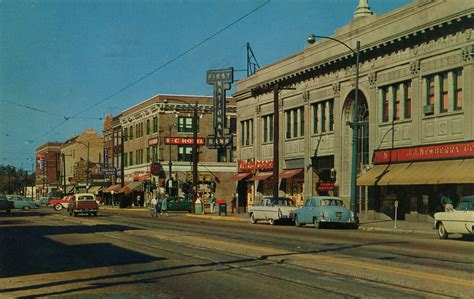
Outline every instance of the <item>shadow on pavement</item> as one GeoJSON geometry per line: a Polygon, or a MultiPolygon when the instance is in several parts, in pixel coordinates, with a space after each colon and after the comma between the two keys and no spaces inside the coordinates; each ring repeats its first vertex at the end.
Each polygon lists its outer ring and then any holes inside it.
{"type": "MultiPolygon", "coordinates": [[[[113,232],[136,229],[136,228],[120,225],[105,225],[83,226],[79,225],[65,226],[40,226],[36,224],[29,226],[23,224],[16,226],[20,220],[12,219],[12,221],[3,220],[0,227],[0,278],[38,274],[68,271],[101,267],[151,262],[162,259],[119,247],[109,243],[93,243],[68,245],[63,243],[81,243],[77,234],[83,234],[113,232]],[[61,243],[47,236],[60,235],[61,243]]],[[[87,242],[92,239],[86,237],[87,242]]]]}

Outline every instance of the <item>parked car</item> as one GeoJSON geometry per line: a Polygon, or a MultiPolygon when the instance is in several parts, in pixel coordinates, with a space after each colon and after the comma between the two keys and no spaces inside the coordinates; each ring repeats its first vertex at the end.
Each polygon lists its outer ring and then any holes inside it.
{"type": "Polygon", "coordinates": [[[80,213],[88,213],[86,214],[97,216],[98,211],[99,207],[97,203],[95,195],[90,193],[78,193],[70,197],[70,201],[67,208],[68,213],[75,216],[80,213]]]}
{"type": "Polygon", "coordinates": [[[348,226],[355,228],[357,228],[357,223],[355,222],[354,213],[345,207],[342,199],[337,197],[325,196],[317,196],[313,197],[309,197],[306,199],[303,207],[295,209],[292,216],[296,226],[301,226],[307,224],[314,224],[315,228],[319,229],[322,224],[336,224],[348,226]]]}
{"type": "Polygon", "coordinates": [[[34,202],[30,199],[20,195],[6,195],[6,197],[9,201],[13,202],[14,208],[17,209],[28,210],[34,208],[39,208],[39,204],[35,202],[34,202]]]}
{"type": "MultiPolygon", "coordinates": [[[[184,198],[180,196],[171,196],[167,198],[166,198],[168,211],[184,211],[191,212],[192,210],[192,200],[187,200],[184,198]]],[[[160,212],[161,210],[161,206],[158,206],[157,211],[160,212]]]]}
{"type": "Polygon", "coordinates": [[[65,196],[65,197],[60,199],[56,199],[50,200],[50,206],[53,207],[54,210],[59,211],[63,209],[63,208],[67,209],[68,205],[71,201],[71,197],[73,196],[65,196]]]}
{"type": "Polygon", "coordinates": [[[455,210],[451,212],[439,212],[434,214],[434,229],[437,229],[439,238],[442,239],[446,239],[449,234],[456,234],[470,235],[474,234],[474,195],[462,198],[459,203],[455,210]]]}
{"type": "Polygon", "coordinates": [[[6,196],[2,195],[0,195],[0,210],[5,210],[9,214],[14,207],[14,206],[13,202],[8,200],[6,196]]]}
{"type": "Polygon", "coordinates": [[[47,197],[42,197],[37,201],[35,202],[37,203],[41,206],[39,207],[44,206],[49,206],[50,204],[50,199],[47,197]]]}
{"type": "Polygon", "coordinates": [[[292,220],[290,216],[295,208],[293,202],[290,198],[282,197],[275,198],[271,197],[264,197],[260,204],[254,206],[249,208],[248,213],[250,218],[250,222],[253,224],[257,223],[257,221],[264,220],[268,221],[272,226],[277,221],[290,221],[292,220]]]}

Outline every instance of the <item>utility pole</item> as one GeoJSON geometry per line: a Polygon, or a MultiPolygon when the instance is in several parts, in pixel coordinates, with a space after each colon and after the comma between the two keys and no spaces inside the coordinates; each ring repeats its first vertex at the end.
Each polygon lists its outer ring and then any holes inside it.
{"type": "MultiPolygon", "coordinates": [[[[193,185],[194,189],[193,196],[193,204],[192,208],[194,213],[195,204],[196,200],[197,200],[198,186],[198,163],[199,157],[198,153],[197,136],[197,130],[198,108],[198,102],[196,101],[195,103],[193,115],[193,142],[192,151],[193,173],[193,185]]],[[[201,209],[203,214],[205,209],[201,209]]]]}
{"type": "Polygon", "coordinates": [[[65,194],[66,192],[66,171],[65,158],[65,154],[63,153],[61,154],[62,158],[63,172],[63,190],[65,194]]]}
{"type": "Polygon", "coordinates": [[[273,167],[274,165],[273,172],[273,193],[272,191],[273,198],[278,198],[279,182],[279,124],[279,85],[275,84],[273,87],[274,99],[274,114],[273,121],[274,119],[273,141],[274,139],[273,146],[273,167]]]}
{"type": "Polygon", "coordinates": [[[121,186],[123,189],[124,185],[124,140],[123,129],[122,127],[121,134],[121,166],[120,164],[121,186]]]}

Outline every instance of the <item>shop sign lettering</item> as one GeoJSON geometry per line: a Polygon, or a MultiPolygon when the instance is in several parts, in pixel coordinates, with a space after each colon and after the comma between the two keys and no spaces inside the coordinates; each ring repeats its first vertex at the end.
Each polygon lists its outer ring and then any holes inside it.
{"type": "Polygon", "coordinates": [[[334,189],[334,182],[320,182],[318,185],[318,191],[333,191],[334,189]]]}
{"type": "Polygon", "coordinates": [[[157,138],[153,138],[148,140],[148,145],[151,146],[159,144],[159,139],[157,138]]]}
{"type": "Polygon", "coordinates": [[[428,160],[450,159],[459,158],[469,158],[474,157],[474,142],[468,142],[464,143],[446,144],[414,147],[374,151],[373,163],[378,164],[397,162],[404,162],[428,160]]]}
{"type": "Polygon", "coordinates": [[[274,165],[273,160],[265,160],[261,161],[249,160],[238,160],[238,166],[239,172],[246,172],[259,170],[260,171],[265,170],[269,170],[274,168],[274,165]]]}
{"type": "MultiPolygon", "coordinates": [[[[193,138],[175,137],[165,137],[165,145],[192,145],[194,142],[193,138]]],[[[200,145],[205,145],[205,138],[197,138],[197,144],[200,145]]]]}

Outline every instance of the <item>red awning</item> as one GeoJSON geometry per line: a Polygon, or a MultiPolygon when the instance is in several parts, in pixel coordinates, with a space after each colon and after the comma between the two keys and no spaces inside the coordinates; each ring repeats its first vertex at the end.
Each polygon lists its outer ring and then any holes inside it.
{"type": "Polygon", "coordinates": [[[111,191],[118,192],[120,191],[121,187],[121,185],[120,184],[116,184],[114,185],[113,185],[103,190],[103,192],[110,193],[111,191]]]}
{"type": "Polygon", "coordinates": [[[239,181],[244,179],[251,175],[251,173],[249,172],[246,172],[242,173],[238,173],[233,175],[232,178],[233,181],[239,181]]]}
{"type": "Polygon", "coordinates": [[[291,178],[292,177],[302,172],[303,170],[303,168],[298,168],[296,169],[290,169],[284,170],[279,173],[279,177],[283,179],[291,178]]]}
{"type": "Polygon", "coordinates": [[[260,172],[260,173],[256,175],[250,179],[248,179],[252,181],[259,180],[265,180],[269,178],[273,175],[273,172],[260,172]]]}

